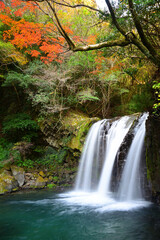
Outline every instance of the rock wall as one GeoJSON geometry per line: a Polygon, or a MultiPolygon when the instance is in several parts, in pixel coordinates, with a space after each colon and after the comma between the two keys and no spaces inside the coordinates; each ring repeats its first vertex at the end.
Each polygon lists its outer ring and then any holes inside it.
{"type": "Polygon", "coordinates": [[[155,118],[154,116],[150,115],[146,123],[146,132],[145,147],[146,155],[147,173],[147,177],[150,184],[150,186],[152,194],[152,200],[155,202],[160,204],[160,118],[155,118]]]}
{"type": "Polygon", "coordinates": [[[72,110],[69,111],[65,113],[67,114],[62,115],[59,121],[52,116],[52,114],[50,118],[46,119],[40,123],[40,128],[43,133],[45,136],[45,138],[49,145],[56,148],[67,147],[73,150],[77,150],[81,151],[83,146],[86,135],[91,125],[100,119],[96,117],[92,118],[81,112],[72,110]]]}

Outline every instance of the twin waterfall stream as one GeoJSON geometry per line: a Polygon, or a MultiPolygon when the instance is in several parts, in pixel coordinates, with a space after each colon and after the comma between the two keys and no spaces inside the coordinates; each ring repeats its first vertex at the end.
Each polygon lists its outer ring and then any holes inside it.
{"type": "Polygon", "coordinates": [[[75,204],[103,206],[103,209],[120,210],[128,210],[139,207],[145,206],[149,204],[144,198],[142,192],[141,173],[140,168],[143,151],[143,147],[145,135],[145,123],[149,113],[144,113],[137,120],[137,116],[134,115],[121,117],[117,120],[113,121],[105,119],[97,122],[91,127],[87,136],[80,162],[74,191],[68,193],[66,200],[75,204]],[[128,148],[123,160],[123,166],[121,166],[121,173],[113,181],[113,173],[118,161],[119,150],[129,132],[132,137],[130,145],[128,148]]]}

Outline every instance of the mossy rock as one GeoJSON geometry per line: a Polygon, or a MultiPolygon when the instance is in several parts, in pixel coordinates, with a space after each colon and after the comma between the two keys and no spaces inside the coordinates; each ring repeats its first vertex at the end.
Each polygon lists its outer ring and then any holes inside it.
{"type": "Polygon", "coordinates": [[[7,192],[11,192],[17,190],[18,186],[18,182],[17,181],[14,177],[15,176],[11,176],[9,172],[8,174],[5,170],[4,172],[0,174],[0,194],[3,194],[7,192]]]}
{"type": "Polygon", "coordinates": [[[66,147],[70,148],[74,150],[76,149],[80,151],[82,150],[82,147],[84,143],[84,141],[88,131],[92,124],[100,119],[96,117],[91,118],[87,115],[81,112],[73,110],[70,110],[61,116],[61,121],[59,121],[53,116],[52,115],[46,119],[43,119],[39,124],[41,130],[44,134],[46,136],[45,138],[49,145],[53,147],[58,149],[61,148],[66,147]]]}
{"type": "MultiPolygon", "coordinates": [[[[72,135],[72,136],[66,145],[70,148],[73,149],[77,149],[81,151],[84,143],[84,141],[89,129],[93,123],[99,120],[100,119],[96,117],[94,118],[89,118],[86,114],[79,112],[73,111],[69,111],[63,119],[62,123],[65,130],[66,129],[73,134],[72,135]]],[[[65,139],[65,136],[62,140],[63,143],[65,139]]]]}
{"type": "Polygon", "coordinates": [[[44,178],[45,176],[44,172],[41,170],[39,173],[40,176],[44,178]]]}
{"type": "Polygon", "coordinates": [[[25,180],[25,175],[24,177],[25,173],[25,172],[23,168],[16,166],[12,165],[14,166],[11,166],[11,170],[13,175],[17,181],[20,187],[24,184],[25,180]]]}
{"type": "Polygon", "coordinates": [[[35,184],[35,188],[44,188],[46,185],[46,181],[47,183],[46,179],[42,178],[44,177],[38,176],[38,178],[36,180],[35,184]]]}

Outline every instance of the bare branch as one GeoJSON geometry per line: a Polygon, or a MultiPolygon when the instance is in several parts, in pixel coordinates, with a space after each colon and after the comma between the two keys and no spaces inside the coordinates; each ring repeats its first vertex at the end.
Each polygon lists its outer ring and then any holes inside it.
{"type": "Polygon", "coordinates": [[[54,8],[50,3],[48,0],[46,0],[46,1],[48,5],[52,11],[56,20],[57,23],[56,26],[60,33],[66,40],[68,44],[70,49],[73,50],[75,47],[74,43],[72,41],[64,29],[61,24],[54,8]]]}
{"type": "Polygon", "coordinates": [[[61,3],[53,0],[51,1],[55,3],[55,4],[67,7],[72,8],[79,8],[84,7],[89,9],[95,11],[99,12],[103,14],[103,12],[102,12],[98,9],[95,8],[88,5],[82,4],[78,4],[72,5],[68,3],[61,3]]]}
{"type": "Polygon", "coordinates": [[[126,32],[119,24],[117,20],[113,9],[111,4],[109,0],[105,0],[106,3],[108,7],[109,11],[110,12],[113,23],[122,35],[126,36],[126,32]]]}
{"type": "MultiPolygon", "coordinates": [[[[72,4],[65,2],[67,3],[63,3],[52,0],[48,1],[54,3],[55,3],[55,4],[71,8],[79,8],[84,7],[90,9],[90,10],[98,12],[102,14],[103,15],[107,15],[105,13],[98,9],[85,4],[80,4],[70,5],[72,4]]],[[[36,0],[36,2],[41,2],[39,3],[44,2],[47,0],[36,0]]],[[[35,3],[35,0],[22,0],[25,1],[34,1],[35,3]]]]}
{"type": "Polygon", "coordinates": [[[119,40],[104,42],[96,44],[83,46],[75,47],[73,50],[74,52],[79,51],[87,51],[99,49],[106,47],[120,46],[122,47],[126,46],[130,44],[130,41],[129,41],[125,39],[121,40],[119,40]]]}

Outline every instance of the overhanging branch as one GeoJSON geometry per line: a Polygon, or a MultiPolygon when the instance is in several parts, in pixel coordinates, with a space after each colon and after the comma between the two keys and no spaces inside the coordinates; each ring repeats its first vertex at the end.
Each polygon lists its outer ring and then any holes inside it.
{"type": "Polygon", "coordinates": [[[130,44],[130,41],[129,41],[125,39],[121,39],[123,40],[119,40],[104,42],[96,44],[83,46],[75,47],[73,50],[74,52],[79,51],[87,51],[99,49],[106,47],[111,47],[118,46],[122,47],[126,46],[130,44]]]}
{"type": "Polygon", "coordinates": [[[51,0],[52,2],[58,5],[59,5],[71,8],[79,8],[84,7],[89,9],[103,14],[103,12],[98,9],[95,8],[88,5],[82,4],[78,4],[72,5],[68,3],[63,3],[52,0],[51,0]]]}

